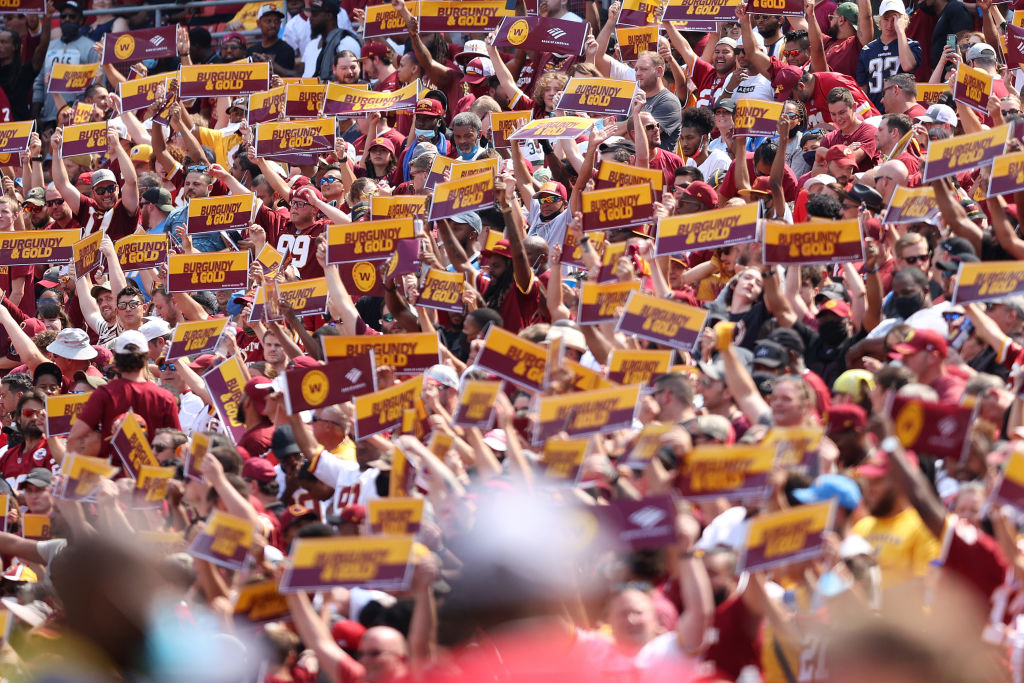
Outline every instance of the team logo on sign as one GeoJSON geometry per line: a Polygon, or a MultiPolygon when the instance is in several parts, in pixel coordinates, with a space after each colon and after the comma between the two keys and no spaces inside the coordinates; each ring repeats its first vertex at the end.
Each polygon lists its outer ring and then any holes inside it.
{"type": "Polygon", "coordinates": [[[352,271],[353,280],[355,284],[360,290],[365,292],[371,290],[376,281],[374,264],[366,262],[361,262],[354,265],[352,271]]]}
{"type": "Polygon", "coordinates": [[[133,54],[135,47],[135,42],[133,37],[129,35],[123,35],[117,39],[114,47],[114,51],[116,56],[123,59],[128,59],[133,54]]]}
{"type": "Polygon", "coordinates": [[[326,375],[321,371],[312,371],[303,378],[301,385],[301,390],[303,398],[307,402],[314,405],[322,403],[326,397],[329,389],[329,382],[326,375]]]}
{"type": "Polygon", "coordinates": [[[529,23],[523,19],[515,22],[509,30],[507,37],[508,42],[514,45],[518,45],[524,42],[528,36],[529,32],[529,23]]]}

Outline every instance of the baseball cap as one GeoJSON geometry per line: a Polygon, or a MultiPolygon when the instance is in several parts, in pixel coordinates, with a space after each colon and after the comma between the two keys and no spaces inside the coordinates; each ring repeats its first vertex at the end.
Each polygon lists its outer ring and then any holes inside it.
{"type": "Polygon", "coordinates": [[[129,154],[130,158],[134,161],[147,162],[151,160],[153,153],[153,149],[151,145],[145,144],[139,144],[132,147],[129,154]]]}
{"type": "Polygon", "coordinates": [[[252,297],[247,296],[247,292],[242,290],[232,294],[229,298],[227,303],[225,309],[229,316],[235,316],[241,313],[246,303],[250,303],[253,301],[252,297]]]}
{"type": "Polygon", "coordinates": [[[704,415],[696,417],[696,420],[686,425],[691,436],[705,436],[723,444],[732,444],[735,440],[735,433],[728,419],[719,415],[704,415]]]}
{"type": "Polygon", "coordinates": [[[36,284],[49,288],[56,287],[59,283],[62,276],[61,267],[55,266],[46,270],[43,275],[42,279],[38,280],[36,284]]]}
{"type": "Polygon", "coordinates": [[[883,0],[879,6],[878,17],[884,17],[887,12],[894,11],[904,15],[907,14],[906,9],[902,0],[883,0]]]}
{"type": "Polygon", "coordinates": [[[342,619],[333,624],[331,628],[331,635],[337,644],[344,649],[353,651],[357,650],[362,637],[367,628],[359,622],[349,619],[342,619]]]}
{"type": "Polygon", "coordinates": [[[128,330],[121,333],[115,340],[111,346],[112,351],[116,354],[122,354],[145,353],[148,349],[148,342],[145,336],[139,330],[128,330]]]}
{"type": "Polygon", "coordinates": [[[74,374],[73,380],[76,382],[82,382],[88,384],[92,389],[96,389],[107,384],[107,380],[102,377],[87,374],[83,371],[79,371],[74,374]]]}
{"type": "Polygon", "coordinates": [[[787,364],[789,357],[788,351],[781,345],[775,342],[768,340],[759,340],[755,346],[753,364],[760,365],[771,368],[777,368],[787,364]]]}
{"type": "Polygon", "coordinates": [[[377,147],[381,147],[393,154],[395,154],[395,145],[391,140],[385,137],[377,137],[370,142],[370,148],[377,147]]]}
{"type": "Polygon", "coordinates": [[[51,485],[53,481],[53,474],[51,470],[47,468],[37,467],[30,470],[29,474],[25,478],[24,483],[31,484],[38,487],[45,487],[51,485]]]}
{"type": "Polygon", "coordinates": [[[233,109],[239,109],[244,112],[248,112],[248,99],[245,97],[237,97],[232,99],[226,111],[229,112],[233,109]]]}
{"type": "Polygon", "coordinates": [[[939,246],[944,249],[952,255],[967,254],[976,255],[976,251],[970,241],[961,237],[951,237],[940,242],[939,246]]]}
{"type": "Polygon", "coordinates": [[[856,166],[857,164],[852,150],[848,146],[842,145],[834,145],[828,148],[825,159],[826,162],[835,162],[841,165],[849,165],[856,166]]]}
{"type": "Polygon", "coordinates": [[[116,183],[116,178],[113,172],[108,169],[98,169],[100,170],[93,171],[91,177],[91,184],[94,188],[103,183],[108,182],[116,183]]]}
{"type": "Polygon", "coordinates": [[[468,225],[479,234],[482,230],[482,222],[478,214],[474,212],[463,212],[448,219],[450,222],[464,224],[468,225]]]}
{"type": "Polygon", "coordinates": [[[310,4],[310,9],[313,11],[322,11],[337,14],[340,10],[340,4],[338,0],[312,0],[310,4]]]}
{"type": "Polygon", "coordinates": [[[247,45],[247,41],[246,37],[242,34],[238,32],[230,32],[223,36],[221,40],[221,45],[224,45],[230,42],[239,42],[243,47],[247,45]]]}
{"type": "Polygon", "coordinates": [[[555,181],[549,181],[542,184],[536,193],[537,195],[548,194],[556,195],[563,200],[567,200],[567,192],[565,187],[562,183],[555,181]]]}
{"type": "Polygon", "coordinates": [[[361,55],[361,59],[367,59],[373,57],[386,57],[388,54],[388,49],[387,45],[381,42],[369,42],[362,45],[361,55]]]}
{"type": "Polygon", "coordinates": [[[706,209],[711,209],[717,206],[719,199],[716,191],[708,184],[702,181],[692,181],[682,192],[682,194],[701,204],[706,209]]]}
{"type": "Polygon", "coordinates": [[[828,174],[819,174],[809,178],[804,183],[804,188],[809,190],[813,185],[820,184],[829,185],[838,182],[836,178],[828,174]]]}
{"type": "Polygon", "coordinates": [[[859,11],[857,4],[853,2],[843,2],[837,6],[835,13],[848,21],[856,32],[858,28],[859,11]]]}
{"type": "MultiPolygon", "coordinates": [[[[720,98],[715,104],[712,111],[716,111],[719,109],[723,109],[731,113],[735,113],[736,109],[736,101],[731,98],[720,98]]],[[[729,40],[734,43],[731,39],[724,39],[719,41],[720,43],[726,40],[729,40]]]]}
{"type": "Polygon", "coordinates": [[[96,357],[97,353],[90,343],[88,334],[80,328],[70,327],[61,330],[53,341],[47,346],[46,350],[58,356],[73,360],[89,360],[96,357]]]}
{"type": "Polygon", "coordinates": [[[257,457],[253,457],[246,461],[242,468],[241,475],[243,479],[251,479],[265,483],[272,481],[276,478],[274,467],[268,460],[257,457]]]}
{"type": "Polygon", "coordinates": [[[724,44],[734,49],[734,50],[738,47],[738,43],[735,39],[725,36],[727,37],[722,37],[717,41],[716,45],[724,44]]]}
{"type": "Polygon", "coordinates": [[[917,117],[918,120],[933,123],[942,123],[954,126],[959,122],[956,113],[951,107],[941,104],[933,104],[927,110],[924,116],[917,117]]]}
{"type": "Polygon", "coordinates": [[[858,404],[833,404],[826,413],[826,432],[831,435],[855,429],[863,429],[867,424],[867,412],[858,404]]]}
{"type": "Polygon", "coordinates": [[[58,5],[58,11],[62,11],[67,8],[71,8],[81,13],[82,13],[84,9],[81,3],[76,0],[66,0],[58,5]]]}
{"type": "MultiPolygon", "coordinates": [[[[862,477],[872,479],[879,478],[887,475],[889,471],[890,463],[889,455],[884,451],[876,448],[868,455],[863,464],[856,468],[856,473],[862,477]]],[[[908,451],[904,454],[912,466],[917,466],[918,462],[918,457],[912,452],[908,451]]]]}
{"type": "Polygon", "coordinates": [[[772,80],[772,85],[775,91],[775,100],[783,102],[791,98],[793,89],[803,75],[803,69],[790,65],[786,65],[779,68],[772,80]]]}
{"type": "Polygon", "coordinates": [[[512,259],[509,240],[504,238],[495,243],[494,248],[489,250],[485,249],[481,250],[481,256],[488,257],[491,255],[497,255],[512,259]]]}
{"type": "Polygon", "coordinates": [[[829,299],[819,307],[818,316],[825,312],[830,312],[842,318],[852,318],[852,311],[850,305],[845,301],[841,299],[829,299]]]}
{"type": "Polygon", "coordinates": [[[58,365],[52,362],[43,362],[36,367],[33,376],[33,384],[38,383],[40,378],[49,375],[61,380],[64,377],[58,365]]]}
{"type": "Polygon", "coordinates": [[[173,201],[171,194],[167,189],[160,187],[151,187],[144,192],[142,196],[144,200],[155,206],[161,211],[165,213],[169,213],[174,210],[173,201]]]}
{"type": "Polygon", "coordinates": [[[798,332],[792,328],[778,327],[770,332],[766,338],[780,345],[789,351],[794,353],[800,356],[804,355],[806,347],[802,338],[798,332]]]}
{"type": "Polygon", "coordinates": [[[30,583],[36,583],[38,579],[37,575],[28,567],[15,560],[7,570],[2,574],[2,578],[8,581],[30,583]]]}
{"type": "Polygon", "coordinates": [[[310,518],[318,518],[317,512],[300,504],[296,503],[287,507],[280,517],[281,526],[282,530],[286,529],[300,520],[310,518]]]}
{"type": "Polygon", "coordinates": [[[986,43],[977,43],[969,48],[966,59],[967,63],[980,58],[996,59],[996,52],[994,48],[986,43]]]}
{"type": "Polygon", "coordinates": [[[939,332],[929,329],[916,329],[911,331],[907,339],[903,342],[893,345],[890,357],[896,358],[922,351],[935,351],[944,357],[947,351],[947,343],[945,339],[939,332]]]}
{"type": "Polygon", "coordinates": [[[504,430],[500,429],[494,429],[487,432],[484,436],[483,440],[486,445],[494,450],[503,452],[507,450],[507,436],[504,430]]]}
{"type": "Polygon", "coordinates": [[[45,205],[45,196],[46,190],[42,187],[35,187],[28,191],[28,192],[25,196],[24,202],[28,204],[32,204],[36,206],[41,206],[45,205]]]}
{"type": "Polygon", "coordinates": [[[763,195],[767,196],[771,194],[771,184],[768,176],[758,176],[754,182],[752,188],[738,190],[738,193],[743,194],[750,194],[763,195]]]}
{"type": "Polygon", "coordinates": [[[476,85],[482,82],[494,74],[494,68],[490,59],[485,57],[475,57],[466,65],[465,74],[462,80],[468,84],[476,85]]]}
{"type": "Polygon", "coordinates": [[[244,393],[252,400],[257,411],[262,414],[266,407],[266,397],[273,392],[272,380],[264,376],[257,375],[249,379],[244,388],[244,393]]]}
{"type": "Polygon", "coordinates": [[[156,316],[148,319],[139,329],[148,342],[172,333],[172,328],[163,318],[156,316]]]}
{"type": "Polygon", "coordinates": [[[550,327],[545,339],[545,343],[550,343],[560,338],[564,346],[585,353],[587,349],[585,337],[581,331],[572,327],[559,325],[555,325],[550,327]]]}
{"type": "Polygon", "coordinates": [[[285,456],[302,452],[295,441],[293,429],[290,424],[284,424],[276,427],[272,435],[271,445],[271,449],[278,461],[281,461],[285,456]]]}
{"type": "Polygon", "coordinates": [[[459,386],[459,378],[455,371],[450,367],[442,364],[435,364],[428,369],[425,373],[425,379],[430,380],[439,385],[457,389],[459,386]]]}
{"type": "Polygon", "coordinates": [[[935,265],[939,269],[947,273],[957,273],[959,270],[960,263],[967,262],[979,262],[981,259],[971,253],[959,253],[951,256],[950,260],[937,261],[935,265]]]}
{"type": "Polygon", "coordinates": [[[444,113],[443,108],[440,102],[437,100],[429,98],[425,98],[418,101],[415,108],[415,114],[420,114],[428,116],[441,117],[444,113]]]}
{"type": "Polygon", "coordinates": [[[811,504],[836,499],[839,505],[849,511],[856,509],[861,500],[861,491],[857,483],[848,477],[837,474],[826,474],[818,477],[809,488],[794,489],[792,493],[793,497],[802,504],[811,504]]]}
{"type": "Polygon", "coordinates": [[[843,193],[846,198],[858,204],[864,204],[870,211],[877,212],[881,212],[883,202],[882,197],[878,191],[871,187],[862,183],[855,182],[850,188],[843,193]]]}
{"type": "Polygon", "coordinates": [[[630,141],[622,136],[610,136],[599,145],[599,151],[604,152],[618,147],[630,141]]]}
{"type": "Polygon", "coordinates": [[[199,372],[206,370],[214,363],[215,357],[213,354],[201,354],[188,366],[194,371],[199,372]]]}
{"type": "MultiPolygon", "coordinates": [[[[864,390],[875,390],[874,376],[869,371],[858,369],[851,369],[844,372],[835,380],[832,386],[832,392],[845,394],[853,397],[855,401],[860,402],[864,397],[864,390]]],[[[832,408],[837,408],[840,406],[834,403],[832,408]]]]}
{"type": "Polygon", "coordinates": [[[275,4],[268,3],[261,6],[258,11],[257,18],[258,20],[268,14],[279,14],[283,20],[285,16],[281,9],[275,4]]]}
{"type": "Polygon", "coordinates": [[[75,182],[75,186],[91,185],[92,181],[93,172],[89,171],[85,171],[87,172],[80,173],[78,177],[75,182]]]}

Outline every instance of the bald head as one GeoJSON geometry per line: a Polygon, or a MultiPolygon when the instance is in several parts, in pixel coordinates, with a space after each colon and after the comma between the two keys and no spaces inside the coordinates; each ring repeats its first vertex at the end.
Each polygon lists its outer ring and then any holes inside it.
{"type": "Polygon", "coordinates": [[[537,273],[542,273],[547,270],[547,264],[549,247],[546,241],[538,235],[530,235],[523,239],[523,243],[529,263],[537,273]]]}
{"type": "Polygon", "coordinates": [[[385,683],[407,675],[409,652],[406,640],[402,633],[390,626],[375,626],[367,630],[360,640],[358,651],[360,663],[365,667],[365,680],[371,683],[385,683]]]}
{"type": "Polygon", "coordinates": [[[909,174],[908,169],[904,163],[898,160],[889,160],[875,169],[875,187],[882,196],[884,204],[888,204],[896,188],[900,186],[907,186],[909,174]]]}

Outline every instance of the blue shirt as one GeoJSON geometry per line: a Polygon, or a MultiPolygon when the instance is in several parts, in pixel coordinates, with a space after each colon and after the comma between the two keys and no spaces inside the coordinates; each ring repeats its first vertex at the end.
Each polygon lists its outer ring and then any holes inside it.
{"type": "MultiPolygon", "coordinates": [[[[881,100],[885,80],[893,75],[904,72],[899,58],[898,39],[884,45],[879,38],[862,47],[858,60],[856,80],[870,100],[879,111],[884,111],[881,100]]],[[[916,41],[908,40],[909,46],[914,57],[919,65],[922,53],[922,46],[916,41]]]]}

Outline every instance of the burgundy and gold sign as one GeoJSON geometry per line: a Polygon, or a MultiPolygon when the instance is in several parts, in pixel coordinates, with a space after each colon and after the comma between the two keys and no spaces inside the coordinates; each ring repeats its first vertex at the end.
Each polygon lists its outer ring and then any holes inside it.
{"type": "Polygon", "coordinates": [[[663,189],[664,181],[664,173],[659,169],[651,169],[641,168],[618,162],[610,161],[602,161],[598,169],[596,180],[596,189],[602,189],[612,187],[628,186],[645,183],[650,183],[655,191],[659,192],[663,189]]]}
{"type": "Polygon", "coordinates": [[[371,393],[377,390],[377,375],[372,349],[369,353],[312,367],[293,368],[285,373],[285,406],[289,415],[322,407],[346,402],[360,395],[371,393]]]}
{"type": "Polygon", "coordinates": [[[474,427],[484,431],[491,429],[494,421],[494,413],[493,408],[495,399],[503,384],[501,381],[473,380],[466,380],[461,384],[458,407],[453,418],[453,425],[465,427],[474,427]]]}
{"type": "Polygon", "coordinates": [[[491,131],[491,142],[495,149],[510,148],[509,138],[512,134],[527,123],[530,119],[530,113],[526,111],[510,111],[506,112],[489,112],[489,124],[491,131]]]}
{"type": "MultiPolygon", "coordinates": [[[[324,314],[327,310],[328,291],[325,277],[312,279],[277,283],[278,303],[288,303],[299,317],[324,314]]],[[[263,319],[266,302],[266,287],[261,286],[257,290],[253,303],[252,311],[249,320],[256,321],[263,319]]]]}
{"type": "Polygon", "coordinates": [[[837,221],[804,223],[792,225],[776,221],[763,221],[762,228],[764,242],[763,261],[767,264],[792,264],[807,265],[862,261],[864,257],[861,227],[858,219],[837,221]]]}
{"type": "Polygon", "coordinates": [[[582,465],[588,452],[590,438],[562,440],[550,439],[544,445],[540,463],[541,472],[548,481],[573,485],[577,483],[582,470],[582,465]]]}
{"type": "Polygon", "coordinates": [[[54,493],[54,497],[66,501],[82,501],[92,496],[103,479],[108,479],[118,472],[118,468],[111,465],[109,461],[102,458],[85,456],[77,453],[70,453],[64,461],[61,468],[64,478],[54,493]]]}
{"type": "Polygon", "coordinates": [[[550,140],[565,139],[574,140],[587,133],[597,120],[585,117],[573,116],[561,116],[534,120],[527,123],[518,128],[508,139],[513,140],[538,140],[545,139],[550,140]]]}
{"type": "Polygon", "coordinates": [[[174,24],[155,28],[141,29],[119,33],[110,33],[103,36],[102,64],[111,64],[152,60],[176,56],[176,28],[174,24]]]}
{"type": "Polygon", "coordinates": [[[27,152],[31,135],[34,129],[35,121],[30,120],[10,123],[0,123],[0,154],[18,154],[27,152]]]}
{"type": "Polygon", "coordinates": [[[659,20],[658,16],[659,4],[656,0],[623,0],[617,21],[617,26],[644,27],[657,24],[659,20]]]}
{"type": "Polygon", "coordinates": [[[347,358],[365,354],[372,349],[377,367],[386,366],[391,367],[401,374],[418,374],[441,362],[438,337],[432,333],[406,333],[408,334],[343,336],[337,335],[325,335],[321,337],[326,359],[347,358]]]}
{"type": "Polygon", "coordinates": [[[537,392],[542,390],[546,360],[546,351],[541,345],[530,342],[502,328],[491,324],[484,339],[484,346],[477,358],[476,364],[528,391],[537,392]]]}
{"type": "Polygon", "coordinates": [[[1024,63],[1024,28],[1008,23],[1005,26],[1006,33],[1003,39],[1003,45],[1006,62],[1008,68],[1020,68],[1024,63]]]}
{"type": "Polygon", "coordinates": [[[655,241],[655,256],[661,256],[679,254],[690,251],[711,249],[757,241],[759,207],[756,202],[737,207],[729,207],[690,214],[664,217],[659,221],[655,241]]]}
{"type": "Polygon", "coordinates": [[[133,412],[129,411],[118,429],[110,439],[110,444],[119,457],[124,471],[136,481],[143,466],[160,466],[151,449],[146,430],[142,427],[133,412]]]}
{"type": "Polygon", "coordinates": [[[675,22],[680,21],[713,21],[732,22],[736,21],[735,8],[740,4],[740,0],[709,0],[705,2],[695,3],[684,0],[669,0],[662,18],[663,21],[675,22]]]}
{"type": "MultiPolygon", "coordinates": [[[[203,379],[222,423],[236,443],[244,434],[246,430],[245,423],[238,421],[238,410],[243,398],[244,387],[248,377],[244,370],[239,355],[235,355],[210,370],[203,375],[203,379]]],[[[197,440],[193,433],[193,444],[197,440]]]]}
{"type": "Polygon", "coordinates": [[[394,195],[392,196],[375,196],[371,198],[370,219],[374,221],[385,219],[394,219],[410,217],[425,217],[427,210],[426,205],[428,199],[426,195],[394,195]]]}
{"type": "Polygon", "coordinates": [[[983,114],[987,113],[988,100],[992,92],[993,77],[985,71],[971,67],[961,63],[957,68],[956,77],[953,88],[953,97],[954,101],[961,103],[983,114]]]}
{"type": "Polygon", "coordinates": [[[988,196],[1014,193],[1024,189],[1024,152],[1016,152],[998,156],[993,160],[988,190],[988,196]]]}
{"type": "MultiPolygon", "coordinates": [[[[366,5],[365,10],[363,33],[364,40],[380,37],[406,34],[406,24],[402,15],[390,4],[366,5]]],[[[405,4],[414,17],[418,11],[416,2],[411,2],[405,4]]]]}
{"type": "Polygon", "coordinates": [[[983,261],[968,263],[961,261],[952,300],[954,304],[997,300],[1009,296],[1024,294],[1024,264],[1017,261],[983,261]]]}
{"type": "Polygon", "coordinates": [[[59,394],[46,397],[46,404],[47,436],[62,436],[70,433],[72,423],[91,394],[91,391],[83,394],[59,394]]]}
{"type": "Polygon", "coordinates": [[[164,234],[143,234],[141,235],[131,235],[118,240],[115,244],[115,249],[120,264],[125,271],[138,270],[157,267],[167,262],[168,236],[164,234]]]}
{"type": "Polygon", "coordinates": [[[894,191],[888,207],[882,219],[882,224],[901,224],[921,222],[932,222],[939,213],[933,188],[929,186],[912,188],[903,186],[897,186],[894,191]]]}
{"type": "Polygon", "coordinates": [[[47,89],[48,94],[75,95],[81,95],[95,80],[99,67],[99,63],[79,64],[68,64],[60,62],[53,62],[47,89]]]}
{"type": "Polygon", "coordinates": [[[270,75],[270,66],[266,61],[255,63],[211,64],[181,66],[179,77],[179,96],[183,99],[210,97],[239,97],[268,90],[270,75]]]}
{"type": "Polygon", "coordinates": [[[72,108],[70,124],[79,124],[91,122],[94,111],[94,105],[81,102],[76,102],[72,108]]]}
{"type": "Polygon", "coordinates": [[[27,513],[22,516],[21,522],[22,532],[22,536],[27,539],[36,540],[48,540],[51,536],[51,529],[50,518],[48,514],[39,514],[27,513]]]}
{"type": "Polygon", "coordinates": [[[119,93],[124,111],[134,111],[148,107],[155,101],[158,88],[165,83],[166,74],[157,74],[157,75],[125,81],[119,84],[119,93]]]}
{"type": "Polygon", "coordinates": [[[372,112],[383,112],[404,109],[414,109],[418,98],[417,84],[413,82],[395,91],[381,92],[366,89],[358,86],[330,83],[327,89],[323,110],[324,116],[345,116],[360,115],[372,112]]]}
{"type": "Polygon", "coordinates": [[[894,400],[891,413],[894,431],[904,448],[913,449],[916,453],[957,462],[961,457],[972,416],[972,409],[955,404],[935,403],[914,398],[898,397],[894,400]]]}
{"type": "Polygon", "coordinates": [[[710,502],[720,498],[740,502],[754,502],[766,499],[772,490],[769,475],[775,455],[775,448],[764,444],[750,445],[700,445],[687,455],[677,481],[681,495],[692,502],[710,502]]]}
{"type": "Polygon", "coordinates": [[[418,4],[419,12],[419,31],[423,33],[445,33],[471,31],[476,32],[490,31],[496,28],[504,16],[512,16],[514,11],[506,9],[506,0],[420,0],[418,4]]]}
{"type": "Polygon", "coordinates": [[[285,86],[286,91],[285,100],[285,117],[290,118],[313,118],[322,116],[322,111],[326,97],[327,85],[316,84],[312,85],[298,84],[289,84],[285,86]]]}
{"type": "Polygon", "coordinates": [[[1019,450],[1014,450],[1009,457],[1003,469],[1002,475],[993,491],[993,498],[1001,503],[1012,505],[1019,510],[1024,508],[1024,454],[1019,450]]]}
{"type": "Polygon", "coordinates": [[[81,231],[77,229],[60,229],[35,232],[0,232],[0,266],[39,265],[50,265],[70,262],[74,257],[74,245],[81,240],[81,231]]]}
{"type": "Polygon", "coordinates": [[[638,291],[633,291],[627,300],[622,315],[617,324],[616,330],[675,348],[687,350],[693,348],[704,326],[708,314],[707,310],[679,302],[655,296],[638,291]]]}
{"type": "Polygon", "coordinates": [[[734,135],[751,137],[770,136],[776,133],[778,126],[778,122],[782,115],[784,103],[757,99],[748,99],[744,98],[736,100],[736,110],[734,116],[734,135]]]}
{"type": "Polygon", "coordinates": [[[530,51],[579,56],[583,54],[584,44],[589,33],[589,25],[585,22],[534,16],[504,17],[495,32],[494,45],[498,48],[518,49],[530,51]]]}
{"type": "Polygon", "coordinates": [[[285,85],[249,95],[247,120],[250,125],[278,120],[279,116],[285,105],[286,93],[285,85]]]}
{"type": "Polygon", "coordinates": [[[363,296],[384,297],[385,294],[379,268],[384,261],[362,261],[357,263],[341,264],[338,267],[341,277],[346,289],[356,298],[363,296]]]}
{"type": "Polygon", "coordinates": [[[538,417],[532,437],[533,445],[539,445],[563,432],[571,438],[579,438],[631,427],[635,410],[639,404],[640,385],[616,387],[541,397],[538,403],[538,417]]]}
{"type": "Polygon", "coordinates": [[[414,490],[418,470],[415,464],[408,459],[400,448],[394,447],[388,490],[390,496],[399,497],[409,497],[414,490]]]}
{"type": "Polygon", "coordinates": [[[246,230],[252,222],[255,206],[255,194],[240,194],[192,198],[188,201],[186,231],[191,235],[233,230],[246,230]]]}
{"type": "Polygon", "coordinates": [[[949,86],[944,83],[916,83],[917,91],[918,103],[927,108],[931,105],[938,103],[942,96],[950,92],[949,86]]]}
{"type": "Polygon", "coordinates": [[[608,505],[589,506],[586,514],[592,515],[593,523],[586,526],[604,530],[610,534],[617,549],[636,551],[658,548],[675,542],[677,538],[676,525],[676,504],[670,493],[637,500],[621,498],[612,500],[608,505]]]}
{"type": "MultiPolygon", "coordinates": [[[[626,241],[611,243],[613,242],[605,242],[603,253],[601,251],[601,266],[596,279],[597,282],[602,284],[619,281],[615,273],[619,259],[625,256],[627,245],[626,241]]],[[[600,233],[591,233],[595,235],[600,233]]]]}
{"type": "Polygon", "coordinates": [[[452,217],[465,212],[476,212],[492,207],[494,203],[494,175],[481,173],[459,179],[440,183],[435,188],[429,214],[429,220],[433,221],[452,217]]]}
{"type": "Polygon", "coordinates": [[[804,4],[803,0],[751,0],[746,10],[752,14],[761,14],[776,15],[800,17],[804,17],[804,4]]]}
{"type": "Polygon", "coordinates": [[[422,391],[423,375],[416,376],[399,384],[388,387],[375,392],[354,397],[355,416],[354,433],[356,442],[376,434],[394,429],[402,425],[404,411],[415,407],[415,403],[422,391]]]}
{"type": "MultiPolygon", "coordinates": [[[[566,230],[564,240],[563,238],[561,264],[571,265],[586,269],[587,265],[583,259],[583,250],[575,235],[572,231],[566,230]]],[[[592,247],[599,255],[605,247],[605,236],[603,232],[597,231],[588,234],[589,242],[592,247]]]]}
{"type": "Polygon", "coordinates": [[[206,320],[180,322],[175,325],[171,342],[165,354],[165,359],[169,361],[186,356],[196,356],[208,353],[213,353],[226,327],[228,318],[215,318],[206,320]]]}
{"type": "Polygon", "coordinates": [[[347,263],[371,260],[380,260],[390,257],[394,251],[398,240],[414,238],[414,218],[408,217],[388,220],[378,220],[329,226],[327,234],[327,260],[328,264],[347,263]]]}
{"type": "Polygon", "coordinates": [[[828,502],[798,506],[775,512],[759,514],[748,521],[746,540],[739,559],[737,571],[760,571],[810,560],[820,556],[825,551],[824,533],[832,529],[835,512],[835,500],[828,502]]]}
{"type": "Polygon", "coordinates": [[[277,620],[286,617],[290,611],[285,598],[278,592],[278,581],[272,578],[242,585],[235,600],[233,614],[235,618],[252,623],[264,623],[277,620]]]}
{"type": "Polygon", "coordinates": [[[624,282],[599,283],[583,281],[579,299],[579,307],[578,324],[583,325],[591,325],[618,321],[621,309],[632,292],[640,289],[640,281],[624,282]]]}
{"type": "Polygon", "coordinates": [[[653,191],[649,182],[641,184],[582,192],[582,225],[584,232],[620,229],[639,226],[654,221],[653,191]]]}
{"type": "Polygon", "coordinates": [[[605,115],[628,116],[631,109],[632,101],[638,87],[637,82],[591,77],[573,77],[566,85],[559,101],[559,108],[568,111],[605,115]]]}
{"type": "Polygon", "coordinates": [[[46,0],[3,0],[0,4],[0,15],[7,14],[46,14],[47,8],[46,0]]]}
{"type": "Polygon", "coordinates": [[[167,494],[168,483],[174,476],[177,468],[172,466],[166,467],[142,466],[134,491],[133,504],[133,509],[154,509],[159,507],[167,494]]]}
{"type": "Polygon", "coordinates": [[[464,179],[472,175],[487,174],[493,176],[497,174],[498,164],[498,158],[486,158],[473,161],[460,161],[441,155],[437,155],[432,163],[425,181],[425,188],[432,189],[441,182],[454,181],[464,179]],[[448,178],[444,177],[447,172],[448,178]]]}
{"type": "Polygon", "coordinates": [[[413,548],[413,536],[353,536],[324,538],[299,538],[293,543],[288,565],[280,582],[279,590],[283,593],[302,591],[316,591],[335,587],[360,588],[397,591],[406,589],[411,579],[413,548]]]}
{"type": "Polygon", "coordinates": [[[418,533],[422,519],[424,503],[423,498],[407,498],[390,497],[370,500],[367,506],[367,524],[370,534],[377,535],[397,536],[414,535],[418,533]]]}
{"type": "Polygon", "coordinates": [[[205,526],[195,538],[187,552],[192,556],[234,571],[243,569],[247,555],[252,544],[254,531],[252,523],[247,519],[233,515],[220,510],[214,510],[212,517],[207,521],[205,526]]]}
{"type": "Polygon", "coordinates": [[[429,268],[415,305],[460,314],[464,312],[463,296],[465,289],[465,275],[461,272],[451,272],[435,268],[429,268]]]}
{"type": "Polygon", "coordinates": [[[638,350],[614,349],[608,362],[607,375],[608,379],[619,384],[628,385],[638,384],[649,385],[657,376],[668,372],[673,354],[672,350],[638,350]]]}
{"type": "Polygon", "coordinates": [[[287,163],[309,164],[315,161],[317,155],[333,151],[335,139],[335,118],[327,118],[292,121],[263,122],[256,126],[255,145],[257,156],[287,163]]]}
{"type": "Polygon", "coordinates": [[[72,246],[73,252],[73,265],[76,278],[80,278],[97,268],[100,264],[100,245],[105,233],[101,231],[97,231],[85,238],[77,242],[72,246]]]}
{"type": "Polygon", "coordinates": [[[87,154],[105,154],[108,148],[107,136],[108,120],[99,122],[64,126],[61,149],[61,156],[66,157],[87,154]]]}
{"type": "Polygon", "coordinates": [[[236,291],[246,289],[248,284],[249,253],[247,252],[172,254],[168,255],[168,275],[167,292],[185,292],[225,290],[236,291]]]}
{"type": "Polygon", "coordinates": [[[636,61],[641,53],[649,51],[657,51],[658,41],[658,26],[654,25],[638,27],[628,26],[617,26],[615,30],[616,40],[619,47],[622,62],[631,63],[636,61]]]}

